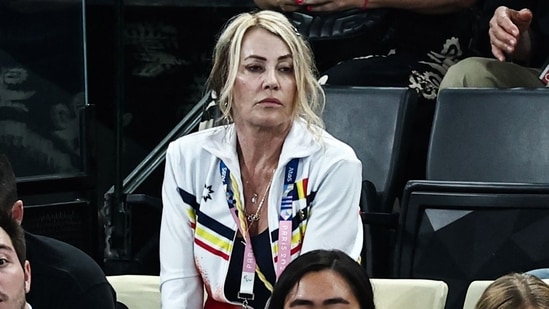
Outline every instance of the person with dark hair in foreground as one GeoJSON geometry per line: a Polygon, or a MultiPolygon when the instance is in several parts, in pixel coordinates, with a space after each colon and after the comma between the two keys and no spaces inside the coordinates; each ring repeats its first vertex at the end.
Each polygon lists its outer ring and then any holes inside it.
{"type": "MultiPolygon", "coordinates": [[[[71,245],[52,238],[25,232],[26,252],[28,260],[32,266],[32,284],[33,288],[27,295],[27,301],[36,308],[43,309],[117,309],[115,292],[108,282],[103,271],[95,261],[83,251],[71,245]]],[[[17,199],[16,180],[14,172],[8,159],[4,154],[0,154],[0,212],[12,216],[14,220],[21,224],[24,210],[23,202],[17,199]]]]}
{"type": "Polygon", "coordinates": [[[320,307],[329,304],[339,304],[338,308],[361,309],[375,309],[373,290],[368,275],[362,266],[343,252],[338,250],[324,250],[320,249],[304,253],[289,264],[282,274],[274,287],[273,293],[267,308],[271,309],[304,308],[320,307]]]}

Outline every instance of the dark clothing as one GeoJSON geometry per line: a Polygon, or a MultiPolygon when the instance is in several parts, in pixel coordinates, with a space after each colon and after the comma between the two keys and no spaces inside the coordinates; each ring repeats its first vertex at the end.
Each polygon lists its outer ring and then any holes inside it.
{"type": "Polygon", "coordinates": [[[116,296],[114,290],[107,280],[102,270],[94,260],[81,250],[69,244],[47,237],[36,235],[26,232],[27,257],[31,266],[31,288],[27,296],[27,301],[33,308],[40,309],[114,309],[116,296]]]}
{"type": "Polygon", "coordinates": [[[372,55],[366,55],[342,62],[326,71],[324,75],[328,76],[326,84],[337,85],[370,86],[406,86],[416,90],[421,97],[427,100],[435,100],[439,83],[449,66],[466,57],[470,56],[469,45],[473,34],[474,14],[473,10],[464,10],[457,13],[438,15],[431,15],[419,14],[408,11],[399,10],[394,14],[398,14],[391,45],[385,51],[372,55]]]}
{"type": "Polygon", "coordinates": [[[327,77],[326,84],[333,85],[407,87],[416,91],[418,95],[418,104],[412,129],[412,142],[407,164],[406,179],[425,179],[425,173],[428,144],[438,89],[441,81],[450,66],[471,55],[470,47],[477,13],[472,9],[466,9],[455,13],[436,15],[420,14],[405,10],[395,10],[394,32],[391,36],[391,44],[382,52],[371,55],[366,55],[341,62],[321,74],[321,81],[327,77]]]}
{"type": "MultiPolygon", "coordinates": [[[[270,284],[274,286],[276,279],[275,271],[273,267],[269,233],[268,229],[263,232],[255,236],[251,236],[252,246],[259,268],[266,277],[270,284]]],[[[242,237],[238,237],[234,244],[232,257],[236,257],[231,259],[227,276],[234,278],[230,280],[226,280],[225,289],[225,293],[228,299],[232,301],[243,302],[236,297],[240,289],[240,284],[234,284],[234,282],[240,282],[241,278],[245,245],[242,237]]],[[[271,293],[265,286],[256,273],[254,281],[254,299],[247,304],[253,308],[264,308],[267,301],[270,297],[271,293]]]]}

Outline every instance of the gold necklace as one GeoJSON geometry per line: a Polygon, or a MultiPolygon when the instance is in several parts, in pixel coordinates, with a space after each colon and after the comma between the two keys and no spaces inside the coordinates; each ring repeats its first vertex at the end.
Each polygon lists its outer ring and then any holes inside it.
{"type": "MultiPolygon", "coordinates": [[[[275,170],[273,169],[272,175],[270,180],[260,201],[255,213],[250,214],[246,213],[246,218],[250,225],[260,220],[260,215],[259,213],[264,203],[271,185],[274,177],[274,172],[275,170]]],[[[251,200],[254,205],[257,200],[257,196],[258,197],[257,193],[254,193],[251,200]]]]}

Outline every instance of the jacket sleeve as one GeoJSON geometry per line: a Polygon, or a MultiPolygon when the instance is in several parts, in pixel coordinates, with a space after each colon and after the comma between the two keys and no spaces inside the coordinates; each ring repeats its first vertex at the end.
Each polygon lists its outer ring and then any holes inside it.
{"type": "Polygon", "coordinates": [[[360,216],[360,209],[359,204],[362,173],[361,163],[354,155],[349,158],[343,158],[328,166],[326,172],[318,175],[322,178],[314,180],[315,185],[311,190],[316,191],[316,195],[311,204],[310,216],[308,220],[303,242],[302,253],[316,249],[338,249],[344,251],[354,259],[359,260],[363,242],[363,228],[360,216]]]}
{"type": "Polygon", "coordinates": [[[193,244],[194,235],[195,213],[191,205],[184,202],[183,196],[180,192],[184,191],[193,196],[190,189],[192,185],[190,178],[191,173],[187,170],[189,166],[184,163],[176,144],[171,143],[167,151],[164,178],[162,188],[162,196],[163,208],[160,232],[160,285],[162,309],[172,309],[179,308],[196,309],[203,308],[203,286],[201,278],[195,266],[193,244]],[[180,173],[186,173],[186,177],[180,173]]]}

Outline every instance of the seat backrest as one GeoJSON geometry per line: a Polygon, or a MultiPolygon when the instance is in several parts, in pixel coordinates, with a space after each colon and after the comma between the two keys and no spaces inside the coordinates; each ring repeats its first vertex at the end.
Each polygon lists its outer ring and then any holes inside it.
{"type": "Polygon", "coordinates": [[[471,282],[468,288],[463,306],[463,309],[475,309],[476,304],[480,298],[485,289],[494,281],[492,280],[476,280],[471,282]]]}
{"type": "Polygon", "coordinates": [[[371,280],[374,293],[374,301],[377,309],[444,309],[448,291],[448,286],[444,281],[436,280],[412,279],[377,279],[375,278],[371,280]]]}
{"type": "Polygon", "coordinates": [[[521,272],[549,265],[549,253],[541,250],[549,241],[549,234],[545,232],[549,223],[549,125],[549,89],[530,90],[522,89],[443,89],[438,97],[427,161],[427,181],[409,181],[405,188],[401,205],[400,226],[396,249],[395,274],[403,278],[426,278],[445,281],[449,287],[447,309],[461,309],[468,285],[472,281],[482,279],[493,279],[510,272],[521,272]]]}
{"type": "Polygon", "coordinates": [[[159,276],[145,275],[115,275],[106,277],[115,290],[117,295],[117,300],[125,305],[130,309],[161,309],[161,300],[159,287],[160,281],[159,276]]]}
{"type": "MultiPolygon", "coordinates": [[[[485,289],[494,281],[492,280],[476,280],[471,282],[467,290],[467,292],[463,306],[463,309],[475,309],[476,304],[480,298],[485,289]]],[[[549,284],[549,279],[542,279],[545,283],[549,284]]]]}
{"type": "Polygon", "coordinates": [[[437,180],[549,183],[549,158],[549,88],[533,89],[482,89],[460,88],[458,89],[443,89],[438,96],[427,162],[427,179],[437,180]]]}
{"type": "Polygon", "coordinates": [[[368,205],[368,211],[391,211],[394,199],[402,188],[397,188],[398,183],[403,185],[403,160],[409,144],[409,129],[411,114],[414,110],[416,99],[416,94],[407,88],[357,87],[325,86],[326,98],[326,106],[322,117],[325,123],[326,130],[337,138],[349,144],[355,151],[363,166],[362,177],[373,183],[379,195],[379,205],[368,205]]]}
{"type": "Polygon", "coordinates": [[[451,182],[439,181],[410,181],[405,188],[400,217],[400,229],[396,246],[395,273],[397,278],[424,278],[445,281],[449,287],[446,309],[461,309],[468,285],[471,281],[483,279],[491,280],[511,272],[523,272],[549,265],[549,252],[542,250],[549,242],[549,235],[546,231],[549,224],[549,185],[481,183],[451,182]]]}
{"type": "MultiPolygon", "coordinates": [[[[381,309],[423,309],[427,308],[438,309],[443,309],[445,304],[448,287],[445,282],[435,280],[409,279],[371,279],[373,289],[376,308],[381,309]]],[[[117,293],[117,299],[130,309],[160,309],[159,276],[135,275],[117,275],[106,277],[117,293]]]]}
{"type": "Polygon", "coordinates": [[[400,195],[404,182],[404,163],[409,143],[411,119],[414,111],[417,97],[415,93],[407,88],[355,87],[333,86],[325,86],[326,102],[323,118],[327,131],[353,148],[362,163],[362,175],[363,181],[361,201],[361,207],[363,214],[365,244],[362,253],[363,263],[371,277],[389,277],[395,233],[391,215],[396,197],[400,195]]]}

